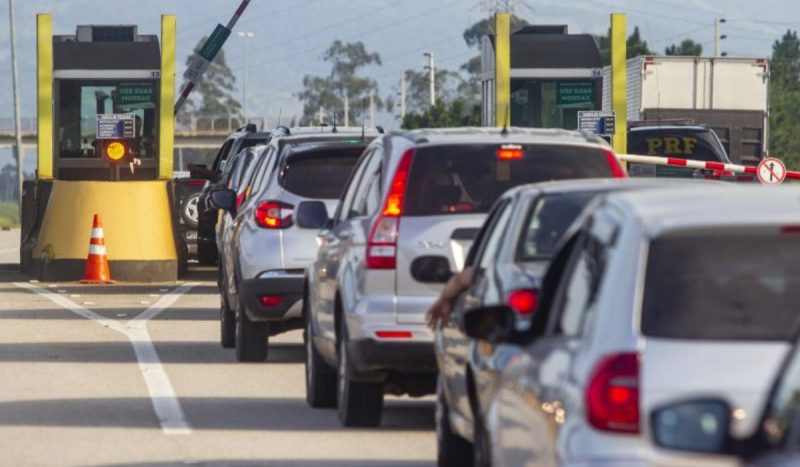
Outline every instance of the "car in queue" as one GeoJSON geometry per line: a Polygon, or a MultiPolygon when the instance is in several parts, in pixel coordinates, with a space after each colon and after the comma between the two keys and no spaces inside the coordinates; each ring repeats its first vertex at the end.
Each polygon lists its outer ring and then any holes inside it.
{"type": "Polygon", "coordinates": [[[269,337],[289,330],[303,328],[301,296],[304,270],[313,261],[317,246],[316,234],[336,207],[341,193],[353,167],[366,146],[379,132],[374,129],[328,127],[288,129],[275,134],[251,169],[241,192],[218,190],[211,195],[213,203],[226,211],[229,221],[221,229],[219,244],[225,246],[225,254],[220,257],[220,284],[222,308],[220,314],[221,343],[223,347],[235,347],[238,361],[263,361],[267,359],[269,337]]]}
{"type": "MultiPolygon", "coordinates": [[[[503,371],[485,423],[494,466],[539,465],[648,465],[657,448],[648,435],[652,428],[646,414],[668,402],[705,394],[720,394],[749,416],[735,420],[733,430],[739,433],[753,433],[768,389],[789,349],[798,314],[794,306],[800,292],[796,258],[800,245],[795,213],[800,193],[794,186],[768,190],[761,187],[710,183],[678,190],[664,188],[602,195],[567,232],[542,281],[540,302],[527,330],[518,333],[516,313],[506,304],[480,307],[464,312],[463,321],[466,334],[476,339],[507,345],[509,363],[503,371]]],[[[683,456],[660,453],[658,465],[698,465],[690,460],[682,464],[683,456]]]]}
{"type": "Polygon", "coordinates": [[[616,157],[604,141],[593,135],[561,130],[460,128],[390,133],[375,140],[365,152],[351,178],[335,215],[319,235],[320,249],[307,274],[304,293],[307,345],[306,377],[307,401],[313,407],[337,407],[340,420],[344,426],[377,426],[381,421],[384,393],[420,396],[435,392],[437,368],[431,330],[426,326],[425,311],[435,300],[452,270],[460,270],[471,244],[492,205],[506,191],[521,184],[564,178],[625,177],[616,157]]]}

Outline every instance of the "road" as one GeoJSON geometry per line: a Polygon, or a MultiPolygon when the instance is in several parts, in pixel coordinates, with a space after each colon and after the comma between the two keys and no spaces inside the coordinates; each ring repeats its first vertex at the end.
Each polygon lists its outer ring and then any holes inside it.
{"type": "MultiPolygon", "coordinates": [[[[31,282],[4,265],[0,274],[0,465],[18,466],[31,465],[222,465],[412,467],[434,465],[435,443],[432,399],[388,399],[383,425],[376,429],[341,429],[334,410],[312,410],[305,405],[302,335],[298,331],[275,338],[268,363],[244,364],[235,362],[233,351],[218,346],[218,298],[212,269],[195,269],[183,284],[131,284],[100,287],[71,283],[49,284],[31,282]]],[[[10,256],[5,251],[17,248],[18,231],[0,233],[0,263],[16,262],[16,253],[10,256]]]]}

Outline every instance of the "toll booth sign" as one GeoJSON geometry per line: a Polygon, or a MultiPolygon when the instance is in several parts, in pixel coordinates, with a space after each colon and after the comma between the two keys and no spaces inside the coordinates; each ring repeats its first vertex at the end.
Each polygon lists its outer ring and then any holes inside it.
{"type": "Polygon", "coordinates": [[[616,119],[615,112],[611,111],[578,111],[578,130],[591,132],[601,136],[612,136],[615,132],[615,127],[616,119]]]}
{"type": "Polygon", "coordinates": [[[98,140],[119,139],[131,139],[135,138],[135,114],[98,114],[96,117],[96,137],[98,140]]]}

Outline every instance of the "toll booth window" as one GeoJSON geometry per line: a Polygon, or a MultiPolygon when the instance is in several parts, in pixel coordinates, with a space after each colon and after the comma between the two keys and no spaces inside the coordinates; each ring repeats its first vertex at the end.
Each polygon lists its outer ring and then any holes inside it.
{"type": "Polygon", "coordinates": [[[595,110],[600,107],[598,85],[595,80],[551,80],[515,78],[511,80],[511,124],[515,126],[528,127],[577,129],[577,112],[585,110],[595,110]]]}
{"type": "Polygon", "coordinates": [[[155,158],[157,153],[157,89],[155,81],[105,81],[63,80],[58,87],[57,132],[56,137],[59,156],[63,158],[89,158],[100,157],[97,147],[96,121],[99,114],[133,114],[135,118],[135,136],[132,146],[137,158],[155,158]]]}

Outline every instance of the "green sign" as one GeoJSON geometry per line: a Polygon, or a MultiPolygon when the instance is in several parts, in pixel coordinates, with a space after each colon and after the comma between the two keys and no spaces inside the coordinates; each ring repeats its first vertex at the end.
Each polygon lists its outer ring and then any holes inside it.
{"type": "Polygon", "coordinates": [[[155,86],[151,83],[120,83],[116,89],[115,105],[120,106],[133,105],[151,103],[155,103],[155,86]]]}
{"type": "Polygon", "coordinates": [[[556,106],[569,106],[587,104],[593,104],[595,95],[594,91],[595,87],[594,83],[589,81],[583,81],[579,82],[559,82],[557,86],[557,93],[556,106]]]}
{"type": "Polygon", "coordinates": [[[229,36],[231,31],[219,23],[210,36],[203,45],[198,53],[202,57],[211,63],[229,36]]]}

